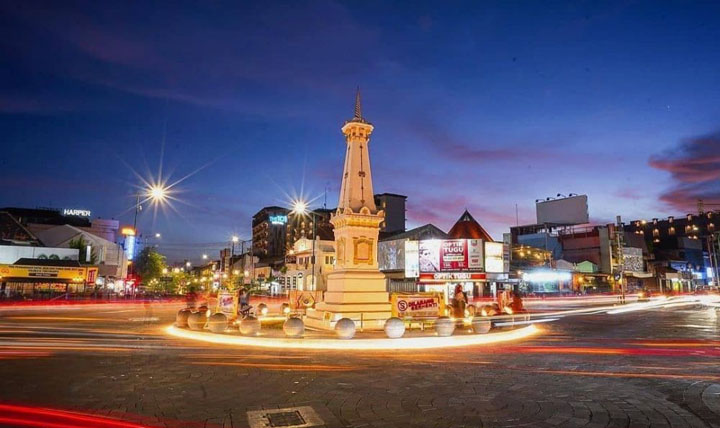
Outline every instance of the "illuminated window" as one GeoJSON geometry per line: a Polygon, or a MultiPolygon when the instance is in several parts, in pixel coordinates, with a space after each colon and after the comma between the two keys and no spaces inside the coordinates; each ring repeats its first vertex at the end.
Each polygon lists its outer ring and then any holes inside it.
{"type": "Polygon", "coordinates": [[[655,228],[654,230],[653,228],[653,235],[654,237],[658,237],[659,235],[659,229],[655,228]]]}
{"type": "Polygon", "coordinates": [[[668,232],[670,235],[674,235],[675,233],[675,229],[674,227],[670,227],[668,231],[668,232]]]}

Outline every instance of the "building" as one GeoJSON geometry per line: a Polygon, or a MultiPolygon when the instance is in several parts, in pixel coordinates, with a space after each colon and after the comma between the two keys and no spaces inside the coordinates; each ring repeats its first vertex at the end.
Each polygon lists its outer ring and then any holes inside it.
{"type": "Polygon", "coordinates": [[[448,237],[451,239],[480,239],[486,242],[495,242],[487,232],[472,216],[466,209],[461,216],[448,232],[448,237]]]}
{"type": "Polygon", "coordinates": [[[125,252],[121,245],[115,243],[77,227],[69,225],[62,225],[46,229],[36,232],[36,236],[45,244],[52,247],[69,248],[73,241],[84,240],[90,251],[85,251],[86,259],[78,261],[85,264],[92,264],[98,267],[98,275],[101,281],[110,282],[123,279],[127,276],[128,262],[125,252]]]}
{"type": "Polygon", "coordinates": [[[38,208],[34,209],[9,207],[0,210],[8,213],[14,217],[17,221],[32,232],[37,232],[58,226],[65,225],[70,225],[100,237],[108,241],[116,243],[118,242],[119,221],[112,219],[91,219],[91,211],[79,209],[68,209],[38,208]]]}
{"type": "Polygon", "coordinates": [[[388,291],[409,293],[424,292],[433,292],[442,293],[447,300],[457,286],[461,286],[469,297],[493,296],[500,289],[512,287],[516,280],[509,277],[510,246],[494,240],[466,209],[448,233],[430,224],[382,239],[378,246],[378,259],[380,268],[386,277],[388,291]]]}
{"type": "Polygon", "coordinates": [[[390,193],[374,194],[375,205],[385,213],[385,217],[380,226],[381,237],[406,231],[406,204],[407,196],[390,193]]]}
{"type": "Polygon", "coordinates": [[[315,229],[315,234],[322,240],[333,240],[333,226],[330,220],[332,215],[337,210],[321,208],[322,209],[315,209],[310,213],[301,214],[292,212],[288,215],[288,220],[286,230],[286,251],[291,250],[297,241],[301,239],[312,239],[314,225],[315,229]]]}
{"type": "Polygon", "coordinates": [[[305,291],[323,291],[327,289],[327,278],[329,273],[333,271],[335,263],[335,241],[316,239],[315,242],[305,237],[295,242],[288,254],[286,264],[281,274],[278,278],[278,289],[275,294],[286,294],[292,290],[305,291]],[[313,251],[315,255],[313,261],[313,251]]]}
{"type": "Polygon", "coordinates": [[[624,225],[625,235],[642,243],[643,255],[649,265],[656,273],[655,284],[645,284],[649,286],[654,286],[663,291],[670,290],[678,292],[692,291],[698,286],[717,282],[713,279],[717,277],[718,243],[720,236],[720,211],[716,210],[682,216],[671,216],[665,219],[634,220],[624,225]]]}
{"type": "Polygon", "coordinates": [[[253,216],[252,223],[252,244],[253,254],[257,256],[262,263],[284,259],[286,252],[287,226],[290,210],[276,206],[269,206],[261,209],[253,216]]]}

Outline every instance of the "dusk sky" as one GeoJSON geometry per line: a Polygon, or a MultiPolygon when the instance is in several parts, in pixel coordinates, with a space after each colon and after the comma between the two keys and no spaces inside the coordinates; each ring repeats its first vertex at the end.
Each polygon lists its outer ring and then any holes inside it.
{"type": "Polygon", "coordinates": [[[385,2],[174,2],[172,7],[144,2],[62,2],[4,1],[0,9],[0,206],[89,208],[95,215],[132,224],[134,195],[141,182],[134,172],[149,180],[160,175],[170,183],[192,174],[174,188],[178,201],[155,217],[145,209],[138,220],[141,233],[163,233],[161,248],[172,260],[215,251],[235,233],[249,240],[251,216],[265,205],[289,205],[292,195],[316,199],[312,207],[321,207],[326,186],[328,208],[336,205],[345,145],[340,126],[352,117],[355,87],[361,87],[364,115],[375,127],[370,146],[375,191],[408,195],[408,228],[432,222],[446,231],[466,208],[498,240],[516,221],[516,203],[521,224],[534,222],[534,199],[570,193],[588,193],[591,220],[597,222],[684,214],[695,210],[697,198],[720,203],[720,2],[658,2],[385,2]]]}

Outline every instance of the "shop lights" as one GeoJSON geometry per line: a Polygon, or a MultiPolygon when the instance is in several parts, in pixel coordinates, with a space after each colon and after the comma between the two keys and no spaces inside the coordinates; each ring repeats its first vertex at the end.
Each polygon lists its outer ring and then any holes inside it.
{"type": "Polygon", "coordinates": [[[536,272],[524,273],[522,277],[524,281],[529,282],[548,282],[563,281],[567,281],[571,280],[572,276],[570,272],[548,271],[538,271],[536,272]]]}

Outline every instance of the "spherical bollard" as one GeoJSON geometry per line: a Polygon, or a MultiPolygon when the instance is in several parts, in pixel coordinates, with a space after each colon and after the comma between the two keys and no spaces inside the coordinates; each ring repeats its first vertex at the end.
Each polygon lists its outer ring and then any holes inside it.
{"type": "Polygon", "coordinates": [[[203,329],[207,320],[206,312],[192,312],[188,317],[188,325],[191,330],[196,330],[198,331],[203,329]]]}
{"type": "Polygon", "coordinates": [[[304,333],[304,324],[301,318],[295,317],[291,317],[286,320],[283,325],[283,331],[287,337],[296,338],[302,337],[304,333]]]}
{"type": "Polygon", "coordinates": [[[335,329],[338,338],[343,339],[350,339],[355,336],[356,328],[354,321],[348,318],[343,318],[336,322],[335,329]]]}
{"type": "Polygon", "coordinates": [[[268,311],[268,308],[266,304],[265,303],[261,303],[257,306],[257,310],[259,314],[263,316],[267,315],[268,311]]]}
{"type": "Polygon", "coordinates": [[[249,336],[255,336],[259,333],[260,329],[260,321],[256,318],[251,316],[245,317],[247,318],[242,319],[239,326],[239,330],[242,335],[249,336]]]}
{"type": "Polygon", "coordinates": [[[193,312],[191,310],[187,308],[183,308],[178,311],[176,318],[176,326],[180,328],[187,328],[188,326],[188,319],[189,315],[193,312]]]}
{"type": "Polygon", "coordinates": [[[443,337],[451,336],[455,329],[455,322],[448,317],[443,317],[438,318],[435,324],[435,329],[438,336],[443,337]]]}
{"type": "Polygon", "coordinates": [[[388,338],[394,339],[399,338],[403,336],[405,331],[405,324],[400,318],[396,317],[391,318],[387,319],[384,326],[384,330],[388,338]]]}
{"type": "Polygon", "coordinates": [[[215,313],[209,317],[208,322],[208,327],[211,332],[216,333],[222,333],[227,329],[228,323],[227,316],[222,313],[215,313]]]}
{"type": "Polygon", "coordinates": [[[474,317],[472,320],[472,328],[474,333],[479,334],[484,334],[489,332],[492,326],[490,320],[485,319],[481,317],[474,317]]]}

